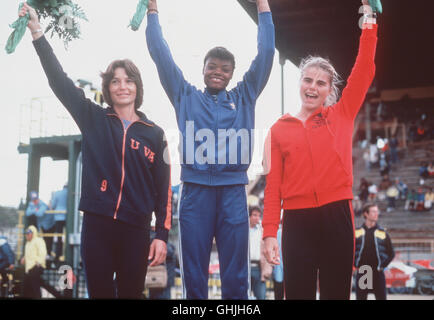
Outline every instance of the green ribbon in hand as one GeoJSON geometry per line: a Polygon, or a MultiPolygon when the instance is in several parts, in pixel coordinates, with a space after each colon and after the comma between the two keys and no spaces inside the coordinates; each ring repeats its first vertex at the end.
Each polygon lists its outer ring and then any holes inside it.
{"type": "Polygon", "coordinates": [[[139,28],[146,14],[147,9],[149,0],[140,0],[140,1],[137,6],[136,11],[129,25],[133,31],[137,31],[139,28]]]}
{"type": "Polygon", "coordinates": [[[382,11],[382,5],[380,0],[369,0],[369,3],[374,13],[382,13],[383,9],[382,11]]]}
{"type": "MultiPolygon", "coordinates": [[[[9,26],[15,30],[12,33],[9,37],[5,48],[7,53],[10,54],[14,52],[18,44],[24,36],[28,22],[30,18],[30,16],[28,12],[25,16],[21,17],[20,17],[14,22],[9,26]]],[[[19,7],[19,12],[23,6],[22,2],[19,7]]]]}

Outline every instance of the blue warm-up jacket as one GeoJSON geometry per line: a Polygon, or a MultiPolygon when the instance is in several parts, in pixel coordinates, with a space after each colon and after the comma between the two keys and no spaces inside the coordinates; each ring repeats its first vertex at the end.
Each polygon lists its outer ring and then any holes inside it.
{"type": "Polygon", "coordinates": [[[180,141],[181,181],[211,186],[244,184],[248,184],[247,170],[250,164],[253,151],[253,132],[255,120],[254,110],[257,99],[267,83],[272,67],[275,49],[275,38],[271,12],[259,13],[258,32],[258,53],[247,72],[237,86],[230,91],[222,90],[215,96],[211,95],[207,90],[201,91],[186,81],[182,72],[174,62],[168,46],[163,37],[158,14],[149,14],[146,35],[149,52],[156,65],[162,85],[171,102],[175,109],[178,126],[181,136],[180,141]]]}

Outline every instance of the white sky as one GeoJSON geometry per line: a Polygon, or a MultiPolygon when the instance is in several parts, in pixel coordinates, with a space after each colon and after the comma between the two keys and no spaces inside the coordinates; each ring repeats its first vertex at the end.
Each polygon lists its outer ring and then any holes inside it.
{"type": "MultiPolygon", "coordinates": [[[[27,142],[29,134],[36,137],[41,133],[47,135],[78,132],[71,118],[65,115],[63,106],[54,98],[32,44],[28,30],[13,54],[7,55],[4,48],[12,29],[7,26],[17,19],[17,12],[20,0],[2,0],[0,15],[0,94],[1,98],[0,109],[3,119],[0,129],[0,205],[16,207],[26,195],[27,173],[27,155],[17,153],[18,142],[27,142]],[[44,120],[39,122],[41,105],[44,109],[44,120]],[[41,99],[31,102],[34,97],[49,97],[41,99]],[[72,131],[64,130],[72,126],[72,131]],[[63,119],[58,120],[59,113],[63,119]]],[[[138,0],[119,1],[97,0],[75,0],[84,10],[89,21],[81,21],[82,39],[72,41],[66,51],[58,36],[47,37],[64,69],[73,80],[81,78],[91,81],[99,89],[101,81],[99,75],[114,59],[129,58],[139,67],[144,83],[144,103],[140,110],[165,130],[169,140],[172,160],[178,162],[177,145],[177,128],[174,111],[160,84],[157,72],[148,52],[145,39],[146,17],[138,31],[134,32],[127,27],[134,13],[138,0]]],[[[256,54],[257,26],[236,0],[190,0],[186,1],[160,0],[158,4],[163,32],[176,62],[188,81],[199,88],[203,88],[202,68],[204,56],[209,49],[218,45],[226,47],[235,55],[237,67],[233,79],[228,88],[232,88],[241,79],[256,54]]],[[[276,50],[274,66],[268,84],[257,102],[256,113],[256,127],[260,133],[268,130],[281,115],[281,70],[276,50]]],[[[46,202],[50,201],[51,192],[61,188],[67,178],[66,161],[53,161],[49,158],[44,158],[41,163],[40,198],[46,202]]],[[[298,108],[298,69],[287,60],[285,67],[285,112],[295,113],[298,108]]],[[[249,173],[251,179],[260,171],[260,160],[262,156],[262,145],[258,141],[249,173]]],[[[172,185],[179,184],[180,167],[175,162],[172,166],[172,185]]]]}

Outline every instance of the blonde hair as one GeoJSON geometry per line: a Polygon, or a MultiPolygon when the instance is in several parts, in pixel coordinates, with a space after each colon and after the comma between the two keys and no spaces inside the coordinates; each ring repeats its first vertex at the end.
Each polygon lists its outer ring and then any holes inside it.
{"type": "Polygon", "coordinates": [[[341,78],[329,60],[318,56],[308,56],[301,61],[299,68],[301,72],[301,77],[303,77],[304,71],[308,68],[314,67],[319,68],[329,74],[330,80],[330,85],[333,91],[327,97],[325,102],[325,106],[330,106],[335,104],[338,100],[340,92],[338,87],[342,82],[341,78]]]}

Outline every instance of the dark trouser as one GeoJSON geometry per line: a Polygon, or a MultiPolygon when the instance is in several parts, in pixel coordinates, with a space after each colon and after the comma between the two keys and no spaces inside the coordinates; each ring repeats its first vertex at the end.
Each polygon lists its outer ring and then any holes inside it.
{"type": "Polygon", "coordinates": [[[251,288],[256,299],[259,300],[265,300],[266,292],[266,282],[261,280],[261,270],[259,263],[255,265],[251,265],[251,288]]]}
{"type": "Polygon", "coordinates": [[[280,282],[273,280],[274,298],[276,300],[283,300],[284,296],[284,281],[280,282]]]}
{"type": "Polygon", "coordinates": [[[27,298],[41,298],[41,292],[40,288],[42,283],[41,276],[43,272],[43,268],[35,266],[26,273],[24,277],[24,297],[27,298]]]}
{"type": "Polygon", "coordinates": [[[285,299],[293,299],[312,300],[316,299],[317,284],[319,275],[320,299],[350,300],[353,261],[354,257],[354,218],[349,199],[327,204],[321,207],[295,210],[285,210],[283,217],[282,238],[282,252],[284,271],[284,277],[285,299]]]}
{"type": "Polygon", "coordinates": [[[372,289],[368,288],[364,289],[360,287],[359,282],[360,278],[365,274],[357,272],[356,279],[356,300],[367,300],[368,293],[374,293],[376,300],[386,300],[386,284],[385,275],[383,271],[378,271],[372,268],[373,272],[372,273],[372,289]]]}
{"type": "MultiPolygon", "coordinates": [[[[56,260],[60,259],[58,258],[63,255],[63,240],[62,236],[58,236],[57,238],[55,254],[56,254],[56,260]]],[[[56,221],[55,226],[55,232],[58,233],[62,233],[63,235],[63,230],[65,226],[65,221],[56,221]]]]}
{"type": "Polygon", "coordinates": [[[150,242],[150,233],[149,228],[139,228],[119,221],[112,218],[86,212],[83,219],[81,248],[81,252],[87,283],[88,292],[90,298],[116,298],[139,299],[143,297],[144,286],[147,268],[148,257],[150,242]],[[114,281],[114,273],[116,273],[116,277],[114,281]]]}

